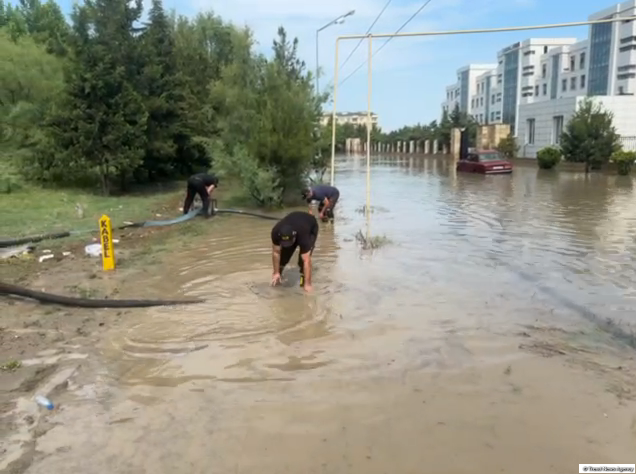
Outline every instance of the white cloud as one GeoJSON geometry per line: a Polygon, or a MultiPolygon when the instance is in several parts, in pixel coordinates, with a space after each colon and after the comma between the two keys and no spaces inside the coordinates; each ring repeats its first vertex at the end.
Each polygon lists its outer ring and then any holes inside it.
{"type": "MultiPolygon", "coordinates": [[[[278,27],[284,25],[289,37],[299,37],[299,54],[313,71],[315,66],[316,30],[333,19],[353,9],[356,14],[347,18],[344,24],[331,26],[320,33],[319,38],[321,77],[321,85],[326,86],[333,81],[335,42],[337,35],[364,34],[388,0],[190,0],[192,8],[197,11],[211,10],[228,20],[240,25],[247,25],[252,29],[262,51],[269,52],[278,27]]],[[[402,31],[436,31],[476,27],[485,21],[491,22],[499,14],[517,11],[531,7],[534,0],[433,0],[402,31]]],[[[374,73],[412,69],[434,62],[444,61],[451,52],[447,50],[443,37],[395,38],[373,60],[374,73]]],[[[373,33],[393,33],[422,5],[424,0],[393,0],[373,29],[373,33]]],[[[364,41],[339,73],[340,81],[367,60],[368,44],[364,41]]],[[[341,41],[339,60],[340,65],[360,40],[341,41]]],[[[348,88],[357,88],[365,79],[366,65],[349,82],[348,88]]],[[[375,50],[386,40],[374,39],[375,50]]],[[[463,44],[471,44],[469,39],[463,44]]]]}
{"type": "MultiPolygon", "coordinates": [[[[261,48],[268,50],[279,25],[284,25],[290,37],[299,37],[301,55],[312,69],[315,65],[315,36],[317,28],[352,9],[357,12],[342,25],[334,25],[322,31],[319,36],[320,62],[324,72],[323,83],[333,76],[335,39],[337,35],[354,34],[364,34],[387,0],[234,0],[230,1],[206,0],[191,0],[196,10],[211,9],[223,17],[239,24],[246,24],[253,30],[261,48]]],[[[512,8],[527,8],[529,0],[433,0],[403,31],[435,31],[462,28],[476,23],[481,18],[512,8]]],[[[435,38],[396,38],[374,58],[374,70],[383,70],[410,65],[415,66],[439,57],[434,48],[435,38]]],[[[403,0],[392,2],[374,28],[373,33],[393,33],[422,5],[421,1],[403,0]]],[[[341,74],[343,78],[367,58],[366,41],[352,57],[341,74]]],[[[346,40],[341,45],[340,57],[342,62],[356,44],[358,40],[346,40]]],[[[376,39],[376,48],[385,40],[376,39]]]]}

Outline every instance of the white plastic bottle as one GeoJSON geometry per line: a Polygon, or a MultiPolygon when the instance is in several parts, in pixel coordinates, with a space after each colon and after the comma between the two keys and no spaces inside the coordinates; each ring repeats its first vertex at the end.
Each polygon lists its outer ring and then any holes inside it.
{"type": "Polygon", "coordinates": [[[35,398],[36,403],[37,403],[42,406],[49,410],[53,410],[54,406],[54,404],[47,398],[43,396],[39,395],[38,394],[35,398]]]}

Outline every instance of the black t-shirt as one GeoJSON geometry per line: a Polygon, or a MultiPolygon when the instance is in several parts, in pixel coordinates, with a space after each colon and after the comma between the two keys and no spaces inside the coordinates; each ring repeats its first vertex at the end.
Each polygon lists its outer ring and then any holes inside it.
{"type": "Polygon", "coordinates": [[[272,243],[277,246],[281,245],[280,230],[283,226],[289,225],[296,233],[296,241],[292,248],[299,246],[301,254],[309,252],[314,244],[318,233],[319,226],[315,217],[307,212],[299,211],[295,211],[290,213],[278,222],[272,229],[271,235],[272,243]]]}
{"type": "Polygon", "coordinates": [[[218,179],[214,174],[200,173],[199,173],[192,176],[191,179],[200,181],[201,182],[207,187],[211,185],[219,186],[218,185],[218,179]]]}

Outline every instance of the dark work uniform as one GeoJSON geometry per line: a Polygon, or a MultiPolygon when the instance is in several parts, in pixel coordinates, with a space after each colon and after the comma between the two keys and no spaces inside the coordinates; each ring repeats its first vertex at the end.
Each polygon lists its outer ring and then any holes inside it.
{"type": "Polygon", "coordinates": [[[325,198],[329,200],[329,205],[325,211],[326,218],[334,219],[333,211],[339,198],[339,190],[335,187],[327,185],[319,185],[312,188],[312,197],[307,199],[308,203],[314,200],[319,201],[318,212],[323,212],[325,198]]]}
{"type": "Polygon", "coordinates": [[[187,193],[183,207],[183,213],[186,214],[189,212],[195,197],[197,193],[202,200],[204,212],[206,216],[210,215],[210,197],[206,187],[213,185],[218,186],[218,178],[214,175],[203,173],[199,173],[190,177],[187,182],[187,193]]]}
{"type": "Polygon", "coordinates": [[[308,252],[313,253],[319,229],[318,223],[315,217],[306,212],[300,211],[294,211],[289,214],[279,221],[272,229],[271,234],[271,238],[273,245],[281,246],[280,269],[281,275],[284,268],[290,261],[297,247],[299,247],[298,265],[302,276],[303,272],[303,264],[302,255],[308,252]],[[287,228],[291,228],[296,233],[294,243],[289,246],[285,246],[281,238],[281,231],[287,228]]]}

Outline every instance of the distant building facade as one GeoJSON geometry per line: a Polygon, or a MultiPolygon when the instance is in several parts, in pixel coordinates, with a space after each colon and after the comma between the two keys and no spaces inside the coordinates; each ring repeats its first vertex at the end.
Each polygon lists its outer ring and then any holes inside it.
{"type": "MultiPolygon", "coordinates": [[[[336,113],[336,123],[340,125],[348,124],[357,125],[366,125],[367,121],[367,112],[343,112],[341,113],[336,113]]],[[[327,125],[330,121],[333,115],[332,113],[324,113],[321,120],[322,125],[327,125]]],[[[371,116],[372,124],[377,127],[378,121],[378,114],[372,113],[371,116]]]]}
{"type": "MultiPolygon", "coordinates": [[[[606,109],[614,114],[614,125],[629,149],[636,140],[636,24],[632,19],[614,22],[590,25],[588,39],[562,38],[532,38],[513,44],[497,52],[497,66],[469,79],[469,87],[458,87],[458,83],[446,87],[446,99],[442,104],[442,111],[452,111],[456,104],[481,124],[508,124],[516,137],[522,156],[535,157],[538,150],[549,145],[558,145],[563,128],[585,97],[595,97],[606,109]],[[448,92],[453,92],[451,102],[448,92]]],[[[636,0],[631,0],[615,5],[589,16],[590,20],[636,16],[636,0]]],[[[458,77],[471,69],[473,65],[458,69],[458,77]]]]}

